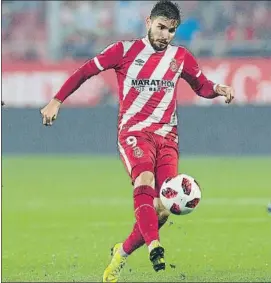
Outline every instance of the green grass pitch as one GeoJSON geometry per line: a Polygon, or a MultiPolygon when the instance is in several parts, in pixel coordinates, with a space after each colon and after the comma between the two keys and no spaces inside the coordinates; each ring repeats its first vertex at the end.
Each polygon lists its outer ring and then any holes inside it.
{"type": "MultiPolygon", "coordinates": [[[[101,282],[103,271],[110,259],[109,250],[113,244],[124,239],[129,233],[134,221],[132,199],[132,187],[122,164],[117,158],[95,157],[12,157],[4,156],[2,165],[2,281],[83,282],[101,282]]],[[[267,205],[271,198],[270,176],[271,172],[271,158],[229,158],[187,157],[180,160],[180,171],[196,177],[203,189],[203,198],[198,208],[192,214],[184,216],[171,216],[172,225],[168,223],[161,231],[161,240],[166,252],[167,270],[161,273],[154,272],[148,259],[147,247],[143,247],[131,256],[121,278],[124,282],[213,282],[224,281],[271,282],[271,216],[267,211],[267,205]]]]}

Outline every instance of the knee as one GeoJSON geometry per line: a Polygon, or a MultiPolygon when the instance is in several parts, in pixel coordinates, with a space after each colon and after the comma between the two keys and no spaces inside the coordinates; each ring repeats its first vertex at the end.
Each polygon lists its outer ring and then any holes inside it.
{"type": "Polygon", "coordinates": [[[149,171],[144,171],[146,172],[142,172],[135,180],[134,185],[135,188],[134,193],[134,197],[138,196],[143,194],[151,196],[153,198],[157,197],[156,196],[156,193],[154,188],[155,186],[155,182],[154,175],[153,173],[149,171]]]}
{"type": "Polygon", "coordinates": [[[154,188],[155,184],[155,180],[154,175],[153,173],[149,171],[144,171],[146,172],[142,172],[135,180],[134,185],[135,187],[142,186],[149,186],[153,188],[154,188]]]}

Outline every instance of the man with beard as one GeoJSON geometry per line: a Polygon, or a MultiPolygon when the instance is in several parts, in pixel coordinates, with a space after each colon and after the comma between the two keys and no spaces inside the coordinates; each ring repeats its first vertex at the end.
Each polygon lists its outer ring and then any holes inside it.
{"type": "Polygon", "coordinates": [[[155,5],[146,21],[147,36],[142,39],[127,41],[120,41],[109,46],[101,53],[88,61],[73,74],[64,84],[56,95],[41,111],[43,124],[50,126],[56,118],[62,102],[77,89],[83,82],[102,71],[113,68],[116,73],[119,86],[118,148],[122,160],[131,179],[134,189],[133,194],[135,221],[131,234],[121,243],[116,244],[112,249],[112,260],[104,272],[103,282],[117,282],[128,257],[133,251],[146,244],[148,248],[149,257],[155,271],[165,270],[164,249],[160,244],[159,229],[167,220],[169,213],[163,206],[159,198],[159,194],[161,186],[165,180],[178,174],[178,142],[176,104],[176,87],[179,79],[182,78],[187,81],[195,92],[202,97],[210,99],[220,96],[224,96],[226,104],[233,100],[233,89],[228,86],[213,83],[207,79],[201,70],[194,57],[186,48],[170,44],[181,21],[179,6],[169,1],[162,0],[155,5]]]}

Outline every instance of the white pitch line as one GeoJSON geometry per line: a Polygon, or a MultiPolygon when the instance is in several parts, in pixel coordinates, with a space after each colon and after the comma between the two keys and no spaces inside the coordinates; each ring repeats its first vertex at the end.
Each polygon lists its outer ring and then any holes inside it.
{"type": "MultiPolygon", "coordinates": [[[[217,225],[221,224],[225,225],[227,222],[229,225],[234,224],[250,224],[265,223],[270,226],[271,218],[259,218],[261,217],[255,218],[238,218],[224,217],[200,219],[191,219],[187,220],[186,218],[190,216],[172,216],[168,222],[173,221],[172,227],[174,227],[186,229],[189,225],[197,225],[197,226],[202,224],[217,225]],[[185,222],[181,221],[185,220],[185,222]]],[[[84,226],[87,227],[93,228],[112,227],[132,227],[134,223],[132,218],[131,221],[90,221],[84,226]]],[[[51,223],[47,225],[43,223],[36,223],[35,225],[31,225],[31,228],[36,229],[62,229],[68,226],[68,224],[60,223],[51,223]]],[[[167,224],[164,226],[170,229],[169,224],[167,224]]]]}
{"type": "MultiPolygon", "coordinates": [[[[270,201],[269,199],[265,198],[213,198],[209,198],[205,197],[207,198],[202,198],[200,203],[203,205],[204,204],[218,206],[223,205],[230,206],[234,206],[261,205],[267,205],[270,201]]],[[[98,205],[102,204],[107,205],[132,205],[133,202],[131,197],[130,201],[128,198],[117,198],[105,199],[101,197],[101,198],[80,199],[74,200],[70,202],[65,202],[65,205],[74,204],[85,204],[98,205]]]]}
{"type": "Polygon", "coordinates": [[[270,200],[266,198],[236,198],[232,197],[234,198],[202,198],[201,202],[202,204],[204,203],[210,205],[227,205],[231,206],[231,205],[235,206],[241,205],[239,206],[256,205],[263,205],[261,204],[267,205],[267,204],[270,200]]]}
{"type": "MultiPolygon", "coordinates": [[[[180,217],[178,223],[173,224],[173,226],[179,226],[184,228],[188,225],[193,224],[197,224],[197,225],[201,223],[206,224],[221,224],[230,223],[228,224],[237,223],[266,223],[270,223],[271,219],[261,218],[222,218],[202,219],[198,219],[186,221],[186,222],[182,224],[181,219],[182,218],[186,216],[178,216],[180,217]]],[[[133,225],[133,221],[129,222],[110,222],[102,221],[100,222],[91,222],[89,223],[89,227],[103,227],[110,226],[110,227],[117,226],[115,227],[122,226],[131,226],[133,225]]],[[[174,222],[174,218],[169,219],[174,222]]]]}
{"type": "MultiPolygon", "coordinates": [[[[94,207],[104,205],[108,207],[133,207],[133,201],[131,197],[131,199],[125,198],[113,198],[107,199],[102,197],[100,198],[89,198],[81,198],[69,200],[63,200],[63,203],[59,203],[59,201],[55,202],[54,200],[50,201],[51,208],[55,206],[59,208],[62,206],[66,207],[87,206],[94,207]]],[[[270,203],[270,199],[266,198],[221,198],[211,198],[203,197],[200,202],[200,206],[213,206],[217,207],[222,206],[232,207],[243,206],[263,207],[267,207],[268,203],[270,203]]],[[[21,211],[27,209],[33,210],[38,209],[45,208],[48,206],[46,202],[42,201],[32,201],[26,203],[23,205],[17,206],[16,210],[20,210],[21,211]]]]}

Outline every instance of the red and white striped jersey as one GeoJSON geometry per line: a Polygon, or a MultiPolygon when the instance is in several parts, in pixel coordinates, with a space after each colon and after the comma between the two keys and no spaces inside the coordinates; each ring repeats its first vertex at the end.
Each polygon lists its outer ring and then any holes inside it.
{"type": "Polygon", "coordinates": [[[214,83],[210,81],[204,76],[192,54],[186,48],[169,45],[165,51],[159,52],[155,51],[147,39],[142,39],[127,41],[121,41],[111,45],[76,71],[68,81],[64,85],[56,96],[56,98],[62,101],[76,89],[78,88],[80,84],[90,77],[97,74],[102,71],[113,68],[115,70],[119,87],[119,123],[118,125],[119,133],[137,131],[148,131],[166,137],[169,135],[177,137],[176,92],[176,87],[179,79],[182,78],[188,82],[197,94],[207,98],[212,98],[217,96],[214,90],[214,83]]]}

